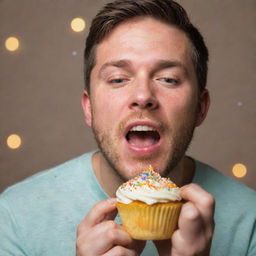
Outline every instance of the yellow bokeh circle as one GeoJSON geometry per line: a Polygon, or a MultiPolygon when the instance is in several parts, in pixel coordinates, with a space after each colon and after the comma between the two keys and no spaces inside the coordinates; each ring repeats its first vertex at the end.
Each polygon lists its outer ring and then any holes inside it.
{"type": "Polygon", "coordinates": [[[19,47],[19,40],[15,37],[10,37],[8,38],[7,38],[5,42],[5,46],[8,51],[16,51],[19,47]]]}
{"type": "Polygon", "coordinates": [[[14,149],[16,149],[20,147],[21,145],[21,137],[19,135],[15,134],[10,134],[12,135],[8,136],[7,140],[7,144],[9,148],[14,149]]]}
{"type": "Polygon", "coordinates": [[[234,165],[232,171],[233,175],[238,178],[242,178],[242,177],[246,176],[247,172],[247,169],[245,165],[240,163],[238,163],[234,165]]]}
{"type": "Polygon", "coordinates": [[[85,28],[86,24],[84,19],[77,17],[78,18],[74,18],[71,22],[71,27],[73,31],[78,32],[82,32],[85,28]]]}

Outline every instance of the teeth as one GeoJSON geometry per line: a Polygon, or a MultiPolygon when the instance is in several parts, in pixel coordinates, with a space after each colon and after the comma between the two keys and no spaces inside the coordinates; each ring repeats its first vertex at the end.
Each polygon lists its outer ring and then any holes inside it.
{"type": "Polygon", "coordinates": [[[146,125],[140,125],[132,127],[130,131],[153,131],[156,129],[153,129],[153,128],[146,125]]]}

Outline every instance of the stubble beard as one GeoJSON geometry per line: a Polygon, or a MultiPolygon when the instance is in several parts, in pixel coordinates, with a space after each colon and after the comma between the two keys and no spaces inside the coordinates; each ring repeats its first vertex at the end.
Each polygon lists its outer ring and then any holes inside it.
{"type": "MultiPolygon", "coordinates": [[[[172,135],[169,140],[168,143],[170,150],[162,170],[157,170],[161,172],[161,175],[167,177],[171,172],[177,165],[185,154],[192,140],[194,132],[196,119],[193,115],[193,118],[186,123],[185,122],[175,134],[170,131],[172,135]]],[[[130,177],[126,173],[126,169],[123,165],[122,160],[118,152],[119,152],[118,146],[120,139],[119,133],[117,131],[117,135],[112,138],[108,132],[105,132],[98,128],[92,114],[92,128],[94,136],[101,153],[111,168],[124,180],[128,180],[130,177]]],[[[149,162],[149,157],[138,157],[134,156],[139,160],[145,162],[149,162]]],[[[126,123],[124,120],[123,123],[119,125],[119,129],[126,123]]],[[[139,170],[143,172],[143,169],[139,170]]]]}

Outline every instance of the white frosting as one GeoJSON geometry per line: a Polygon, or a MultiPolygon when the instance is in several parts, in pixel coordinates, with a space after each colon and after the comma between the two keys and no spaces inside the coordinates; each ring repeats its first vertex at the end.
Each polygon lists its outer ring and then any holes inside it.
{"type": "Polygon", "coordinates": [[[151,190],[144,187],[141,187],[133,191],[119,187],[119,188],[116,193],[117,199],[117,201],[126,204],[128,204],[136,200],[141,201],[149,205],[151,205],[155,203],[165,203],[171,201],[180,201],[181,199],[180,192],[179,188],[174,188],[169,191],[165,189],[157,190],[151,190]]]}
{"type": "Polygon", "coordinates": [[[165,203],[171,201],[179,201],[182,199],[180,195],[180,189],[168,178],[161,177],[159,173],[155,172],[151,166],[139,175],[121,185],[118,189],[116,193],[117,201],[126,204],[128,204],[135,200],[144,202],[149,205],[156,203],[165,203]]]}

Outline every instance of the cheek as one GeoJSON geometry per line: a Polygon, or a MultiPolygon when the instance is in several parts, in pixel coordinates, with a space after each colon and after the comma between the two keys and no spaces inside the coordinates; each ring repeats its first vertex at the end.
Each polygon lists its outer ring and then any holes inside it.
{"type": "Polygon", "coordinates": [[[93,120],[97,123],[107,126],[113,127],[118,120],[120,120],[121,116],[121,112],[123,107],[124,102],[121,97],[112,94],[107,91],[102,90],[101,92],[95,92],[93,101],[94,103],[92,107],[93,109],[93,115],[95,120],[93,120]]]}
{"type": "Polygon", "coordinates": [[[167,107],[164,107],[165,111],[167,112],[171,119],[175,119],[175,121],[179,121],[181,123],[189,118],[194,118],[197,107],[197,97],[194,93],[189,90],[179,90],[181,91],[177,91],[170,94],[166,94],[162,97],[164,97],[164,105],[167,107]]]}

